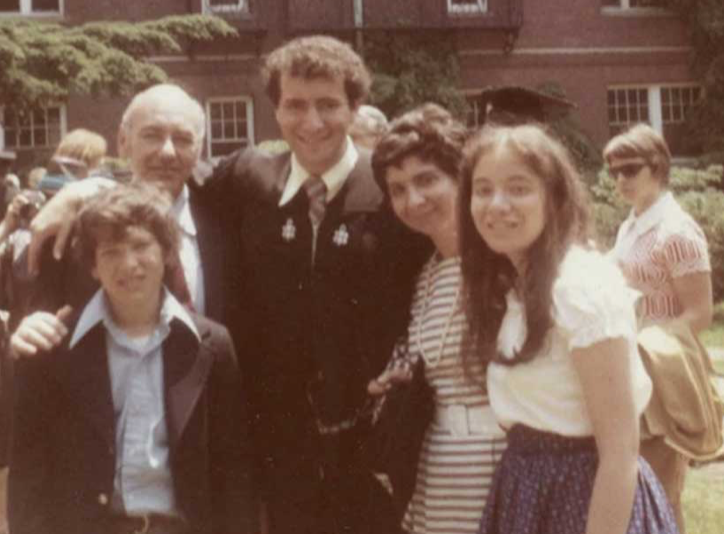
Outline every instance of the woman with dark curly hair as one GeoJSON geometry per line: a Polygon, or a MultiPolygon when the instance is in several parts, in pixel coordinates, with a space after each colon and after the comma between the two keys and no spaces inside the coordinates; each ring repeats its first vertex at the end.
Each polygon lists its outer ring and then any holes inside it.
{"type": "Polygon", "coordinates": [[[508,447],[498,466],[480,527],[481,534],[592,534],[677,533],[677,526],[664,493],[650,468],[638,455],[638,420],[651,395],[651,385],[636,348],[635,291],[629,289],[619,269],[604,256],[588,248],[586,204],[581,182],[565,148],[541,127],[532,125],[506,127],[486,125],[466,146],[462,174],[460,209],[462,263],[471,352],[487,369],[487,385],[491,405],[500,424],[507,430],[508,447]]]}
{"type": "MultiPolygon", "coordinates": [[[[492,414],[484,386],[484,364],[478,361],[464,368],[461,342],[465,321],[462,303],[460,262],[456,212],[462,148],[467,136],[467,130],[444,109],[434,104],[426,104],[398,118],[376,147],[372,161],[375,177],[384,191],[396,215],[408,228],[429,238],[436,249],[418,276],[412,304],[409,328],[396,348],[387,370],[369,385],[370,394],[381,395],[390,390],[397,381],[411,379],[411,368],[422,362],[425,380],[434,392],[434,415],[424,435],[417,464],[417,474],[411,498],[404,513],[402,528],[411,533],[443,532],[449,534],[470,532],[476,528],[480,519],[495,465],[505,447],[503,433],[492,414]]],[[[395,486],[395,493],[406,490],[395,486]]]]}

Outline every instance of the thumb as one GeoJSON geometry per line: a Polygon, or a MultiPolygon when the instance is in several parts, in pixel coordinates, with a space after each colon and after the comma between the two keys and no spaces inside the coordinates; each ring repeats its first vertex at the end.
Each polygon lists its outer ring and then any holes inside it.
{"type": "Polygon", "coordinates": [[[55,315],[57,319],[64,323],[68,320],[73,310],[73,308],[69,305],[65,305],[56,312],[55,315]]]}

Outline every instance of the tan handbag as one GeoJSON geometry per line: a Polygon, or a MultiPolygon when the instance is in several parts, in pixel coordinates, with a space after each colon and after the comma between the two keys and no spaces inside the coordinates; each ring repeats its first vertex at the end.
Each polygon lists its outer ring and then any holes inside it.
{"type": "Polygon", "coordinates": [[[689,327],[681,323],[674,322],[667,325],[650,326],[641,330],[637,339],[642,360],[653,383],[653,392],[651,400],[643,416],[643,431],[655,436],[663,436],[668,445],[682,454],[692,459],[703,461],[719,456],[724,450],[723,422],[724,416],[724,403],[714,383],[714,371],[709,354],[689,327]]]}

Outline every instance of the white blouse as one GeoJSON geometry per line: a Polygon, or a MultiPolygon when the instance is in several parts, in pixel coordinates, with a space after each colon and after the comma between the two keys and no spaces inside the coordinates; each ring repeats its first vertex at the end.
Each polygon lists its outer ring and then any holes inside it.
{"type": "MultiPolygon", "coordinates": [[[[520,423],[536,429],[568,436],[591,436],[592,430],[580,381],[570,358],[572,349],[587,347],[610,338],[624,338],[627,342],[635,405],[640,416],[650,399],[652,386],[638,353],[636,341],[636,319],[634,306],[638,293],[627,286],[624,277],[614,263],[599,253],[573,246],[565,256],[553,287],[553,325],[542,348],[542,352],[529,362],[511,366],[494,363],[489,366],[487,378],[490,403],[500,423],[505,429],[520,423]]],[[[511,290],[507,297],[507,308],[498,337],[498,349],[503,356],[509,358],[521,348],[526,337],[525,311],[521,303],[511,290]]]]}

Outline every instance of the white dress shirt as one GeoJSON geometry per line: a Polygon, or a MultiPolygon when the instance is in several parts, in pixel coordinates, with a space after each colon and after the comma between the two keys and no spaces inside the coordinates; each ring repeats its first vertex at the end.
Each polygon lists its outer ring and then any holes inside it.
{"type": "Polygon", "coordinates": [[[197,229],[191,213],[189,202],[189,190],[185,184],[171,209],[171,214],[178,223],[181,230],[181,237],[179,251],[179,256],[194,307],[195,311],[203,315],[205,311],[204,275],[197,235],[197,229]]]}
{"type": "Polygon", "coordinates": [[[114,480],[114,490],[111,505],[116,512],[131,515],[150,513],[178,515],[169,460],[169,443],[164,398],[162,344],[169,334],[171,319],[178,318],[198,337],[198,331],[184,307],[165,289],[158,325],[150,335],[140,338],[130,338],[113,321],[104,293],[101,288],[84,309],[71,338],[70,347],[75,346],[97,323],[102,323],[106,332],[106,342],[115,419],[116,462],[114,480]]]}
{"type": "MultiPolygon", "coordinates": [[[[348,176],[355,166],[359,157],[359,155],[351,139],[347,136],[345,152],[340,160],[320,177],[327,187],[327,195],[326,199],[329,203],[342,188],[348,176]]],[[[289,177],[279,203],[280,207],[285,205],[291,201],[311,174],[301,165],[296,156],[292,152],[291,161],[291,168],[289,177]]]]}

